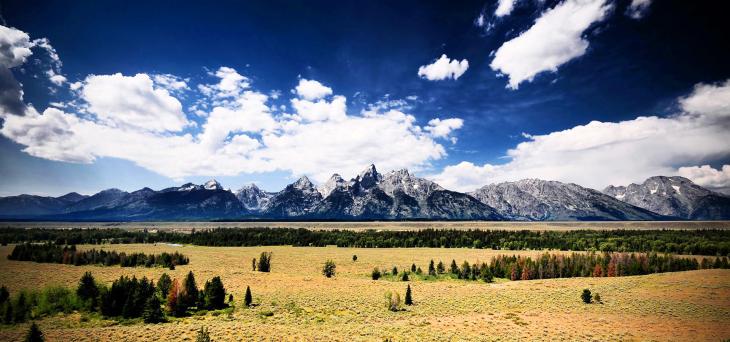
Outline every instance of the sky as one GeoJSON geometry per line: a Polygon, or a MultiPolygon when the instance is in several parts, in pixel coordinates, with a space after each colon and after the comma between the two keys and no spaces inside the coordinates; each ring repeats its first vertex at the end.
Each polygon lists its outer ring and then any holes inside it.
{"type": "Polygon", "coordinates": [[[232,190],[253,182],[268,191],[277,191],[304,174],[316,183],[324,183],[334,172],[350,179],[372,163],[382,172],[404,168],[454,191],[470,191],[491,183],[533,178],[570,182],[600,190],[609,185],[624,185],[658,175],[681,175],[713,190],[730,190],[730,49],[727,43],[729,3],[724,1],[640,0],[354,1],[217,1],[212,4],[181,1],[64,1],[4,0],[0,12],[0,197],[24,193],[55,196],[74,191],[88,195],[110,187],[131,191],[147,186],[156,189],[214,178],[232,190]]]}

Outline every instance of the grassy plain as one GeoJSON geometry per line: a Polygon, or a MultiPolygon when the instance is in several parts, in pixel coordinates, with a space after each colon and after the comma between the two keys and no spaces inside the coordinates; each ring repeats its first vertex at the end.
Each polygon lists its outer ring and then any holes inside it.
{"type": "MultiPolygon", "coordinates": [[[[156,280],[164,271],[180,280],[190,269],[194,272],[199,286],[215,275],[221,276],[228,292],[233,294],[237,305],[232,315],[211,313],[174,320],[166,324],[124,324],[73,314],[44,318],[38,323],[50,341],[194,341],[196,329],[208,326],[215,341],[242,340],[338,340],[342,341],[375,340],[526,340],[596,340],[719,341],[730,338],[730,270],[707,270],[615,278],[582,278],[486,283],[451,279],[435,281],[411,281],[415,305],[401,312],[389,312],[385,306],[384,292],[392,290],[404,295],[406,283],[386,280],[372,281],[369,275],[373,267],[404,269],[414,263],[426,271],[430,258],[448,264],[452,260],[486,261],[503,251],[464,249],[367,249],[324,247],[222,247],[156,245],[107,245],[102,248],[120,251],[153,253],[179,251],[190,257],[191,263],[171,271],[159,268],[132,268],[92,266],[78,266],[11,261],[5,258],[12,246],[0,247],[0,283],[8,286],[11,292],[54,284],[74,287],[84,271],[91,271],[98,280],[108,283],[122,275],[148,276],[156,280]],[[273,251],[272,273],[251,272],[251,260],[263,251],[273,251]],[[601,294],[603,304],[582,304],[580,294],[584,287],[601,294]],[[321,267],[326,259],[335,260],[337,275],[330,280],[321,275],[321,267]],[[251,287],[256,308],[243,308],[241,302],[247,285],[251,287]],[[358,255],[358,261],[352,262],[352,254],[358,255]]],[[[0,327],[0,341],[21,340],[28,324],[0,327]]],[[[535,255],[538,251],[520,251],[524,255],[535,255]]],[[[99,248],[99,246],[78,246],[82,248],[99,248]]]]}

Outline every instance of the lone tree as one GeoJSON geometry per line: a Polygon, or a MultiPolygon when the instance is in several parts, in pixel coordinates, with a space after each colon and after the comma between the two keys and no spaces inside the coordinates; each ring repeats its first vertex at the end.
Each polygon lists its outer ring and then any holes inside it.
{"type": "Polygon", "coordinates": [[[591,303],[592,298],[591,291],[588,289],[584,289],[582,293],[581,297],[584,303],[589,304],[591,303]]]}
{"type": "Polygon", "coordinates": [[[253,258],[252,261],[252,270],[255,271],[257,270],[257,265],[256,258],[253,258]]]}
{"type": "Polygon", "coordinates": [[[258,271],[263,272],[270,272],[270,265],[272,254],[271,252],[262,252],[260,255],[258,262],[258,271]]]}
{"type": "Polygon", "coordinates": [[[358,259],[357,255],[353,255],[352,259],[354,263],[355,262],[358,260],[358,259]]]}
{"type": "Polygon", "coordinates": [[[210,310],[214,310],[221,309],[225,307],[225,289],[220,277],[216,276],[209,281],[207,281],[204,287],[205,307],[210,310]]]}
{"type": "Polygon", "coordinates": [[[201,326],[201,327],[197,334],[196,338],[196,342],[211,342],[210,334],[209,333],[207,328],[201,326]]]}
{"type": "Polygon", "coordinates": [[[376,267],[375,267],[372,272],[371,276],[373,280],[377,280],[381,277],[381,273],[379,269],[376,267]]]}
{"type": "Polygon", "coordinates": [[[170,290],[170,289],[172,282],[170,276],[165,273],[163,273],[160,277],[157,283],[157,288],[160,293],[161,297],[162,298],[166,298],[170,290]]]}
{"type": "Polygon", "coordinates": [[[431,258],[429,265],[428,272],[429,277],[430,276],[434,276],[436,275],[436,271],[433,258],[432,260],[431,258]]]}
{"type": "Polygon", "coordinates": [[[411,272],[415,273],[417,269],[416,265],[415,264],[414,262],[411,267],[411,272]]]}
{"type": "Polygon", "coordinates": [[[252,296],[251,291],[249,286],[248,285],[245,293],[244,302],[244,303],[246,307],[250,307],[252,304],[252,296]]]}
{"type": "Polygon", "coordinates": [[[412,296],[410,285],[408,285],[406,291],[404,303],[407,305],[413,305],[412,296]]]}
{"type": "Polygon", "coordinates": [[[324,265],[323,268],[322,273],[328,278],[334,277],[335,273],[336,266],[333,260],[327,260],[324,265]]]}
{"type": "Polygon", "coordinates": [[[160,323],[165,321],[165,317],[163,312],[161,308],[161,303],[156,295],[152,295],[146,302],[145,307],[143,314],[143,319],[145,323],[160,323]]]}
{"type": "Polygon", "coordinates": [[[40,329],[38,327],[34,321],[31,325],[27,334],[24,341],[27,342],[41,342],[45,340],[44,336],[40,329]]]}
{"type": "Polygon", "coordinates": [[[99,296],[99,290],[91,273],[90,272],[86,272],[81,278],[76,292],[79,299],[85,302],[88,307],[93,310],[97,305],[97,301],[99,296]]]}

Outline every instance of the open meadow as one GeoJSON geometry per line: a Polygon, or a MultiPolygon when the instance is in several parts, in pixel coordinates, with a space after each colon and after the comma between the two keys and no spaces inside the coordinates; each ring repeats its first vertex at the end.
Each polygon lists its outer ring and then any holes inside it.
{"type": "MultiPolygon", "coordinates": [[[[498,279],[493,283],[452,279],[402,281],[389,279],[371,280],[370,273],[374,267],[408,269],[413,263],[425,270],[431,259],[445,263],[486,261],[499,254],[538,255],[541,251],[498,251],[486,249],[446,248],[359,248],[274,246],[268,247],[223,247],[180,246],[159,244],[79,245],[79,249],[100,248],[117,251],[150,253],[181,252],[190,258],[190,264],[179,266],[175,269],[109,266],[79,266],[6,260],[13,246],[0,247],[0,283],[14,293],[22,289],[37,289],[51,284],[75,288],[84,272],[91,271],[97,281],[108,285],[122,275],[158,279],[163,272],[180,281],[190,271],[194,272],[199,288],[208,279],[220,275],[228,293],[234,296],[235,309],[171,319],[170,323],[150,324],[111,321],[88,313],[58,314],[40,319],[38,323],[48,341],[193,341],[200,326],[207,326],[213,340],[389,340],[593,340],[720,341],[730,338],[730,269],[717,269],[607,278],[577,278],[519,281],[498,279]],[[412,287],[414,304],[399,312],[391,312],[386,307],[385,293],[392,290],[404,295],[407,283],[412,287]],[[273,252],[270,273],[252,272],[251,261],[265,251],[273,252]],[[603,303],[585,304],[579,298],[584,287],[600,294],[603,303]],[[336,263],[336,274],[332,279],[322,276],[322,266],[328,258],[336,263]],[[256,306],[248,308],[242,303],[247,285],[251,288],[256,306]]],[[[22,340],[29,323],[0,326],[0,341],[22,340]]]]}

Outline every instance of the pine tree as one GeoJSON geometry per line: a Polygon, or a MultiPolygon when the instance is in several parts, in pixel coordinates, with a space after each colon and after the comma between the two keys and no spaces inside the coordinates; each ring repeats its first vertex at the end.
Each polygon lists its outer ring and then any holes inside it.
{"type": "Polygon", "coordinates": [[[441,261],[439,261],[439,262],[436,269],[438,274],[442,274],[445,273],[445,266],[443,262],[441,261]]]}
{"type": "Polygon", "coordinates": [[[10,296],[7,287],[3,286],[1,287],[0,288],[0,304],[2,304],[9,299],[10,296]]]}
{"type": "Polygon", "coordinates": [[[99,290],[91,273],[86,271],[81,278],[78,285],[76,293],[79,298],[83,301],[87,303],[88,307],[93,310],[97,305],[99,294],[99,290]]]}
{"type": "Polygon", "coordinates": [[[251,291],[249,286],[248,285],[245,294],[244,303],[246,307],[250,307],[252,304],[252,296],[251,291]]]}
{"type": "Polygon", "coordinates": [[[415,273],[417,268],[414,262],[411,267],[411,272],[414,273],[415,273]]]}
{"type": "Polygon", "coordinates": [[[201,327],[197,334],[196,338],[196,342],[211,342],[210,334],[209,333],[207,328],[203,327],[201,327]]]}
{"type": "Polygon", "coordinates": [[[167,298],[168,293],[169,293],[172,282],[170,276],[165,273],[163,273],[160,277],[157,284],[157,288],[161,296],[161,298],[167,298]]]}
{"type": "Polygon", "coordinates": [[[355,262],[358,260],[358,259],[357,255],[353,255],[352,259],[354,263],[355,262]]]}
{"type": "Polygon", "coordinates": [[[14,318],[14,322],[17,323],[25,322],[27,316],[28,310],[26,301],[26,297],[24,292],[20,292],[13,308],[14,318]]]}
{"type": "Polygon", "coordinates": [[[197,306],[199,299],[199,291],[197,287],[193,272],[190,270],[185,279],[183,284],[182,297],[182,301],[186,307],[190,307],[197,306]]]}
{"type": "Polygon", "coordinates": [[[257,266],[256,258],[253,258],[252,261],[252,270],[254,271],[258,270],[257,269],[256,265],[257,266]]]}
{"type": "Polygon", "coordinates": [[[431,259],[429,264],[428,273],[430,276],[434,276],[436,275],[436,271],[433,258],[431,259]]]}
{"type": "Polygon", "coordinates": [[[24,341],[27,342],[43,342],[45,339],[43,334],[34,321],[31,325],[27,334],[24,341]]]}
{"type": "Polygon", "coordinates": [[[581,298],[585,304],[590,304],[592,299],[591,291],[588,289],[584,289],[582,293],[581,298]]]}
{"type": "Polygon", "coordinates": [[[270,265],[272,254],[271,252],[261,252],[257,267],[259,272],[270,272],[270,265]]]}
{"type": "Polygon", "coordinates": [[[452,259],[452,262],[450,268],[450,272],[455,275],[459,275],[460,274],[459,269],[455,261],[455,260],[452,259]]]}
{"type": "Polygon", "coordinates": [[[204,297],[205,305],[207,309],[212,310],[221,309],[225,307],[225,289],[222,282],[220,277],[217,276],[206,282],[204,289],[204,297]]]}
{"type": "Polygon", "coordinates": [[[5,311],[3,317],[3,323],[8,324],[12,324],[13,322],[14,316],[12,304],[9,300],[5,307],[5,311]]]}
{"type": "Polygon", "coordinates": [[[407,305],[413,305],[411,289],[411,288],[409,284],[406,291],[404,303],[407,305]]]}
{"type": "Polygon", "coordinates": [[[409,281],[409,277],[408,272],[403,272],[401,279],[403,281],[409,281]]]}
{"type": "Polygon", "coordinates": [[[393,266],[392,270],[392,274],[393,276],[397,276],[398,274],[398,268],[395,266],[393,266]]]}
{"type": "Polygon", "coordinates": [[[323,268],[322,273],[328,278],[335,276],[336,270],[336,266],[333,260],[327,260],[324,265],[323,268]]]}
{"type": "Polygon", "coordinates": [[[371,277],[373,280],[377,280],[381,277],[381,273],[380,270],[376,267],[372,270],[371,277]]]}
{"type": "Polygon", "coordinates": [[[163,312],[161,308],[161,304],[159,299],[155,294],[148,299],[146,303],[145,308],[143,315],[143,319],[145,323],[159,323],[165,321],[165,317],[163,312]]]}

